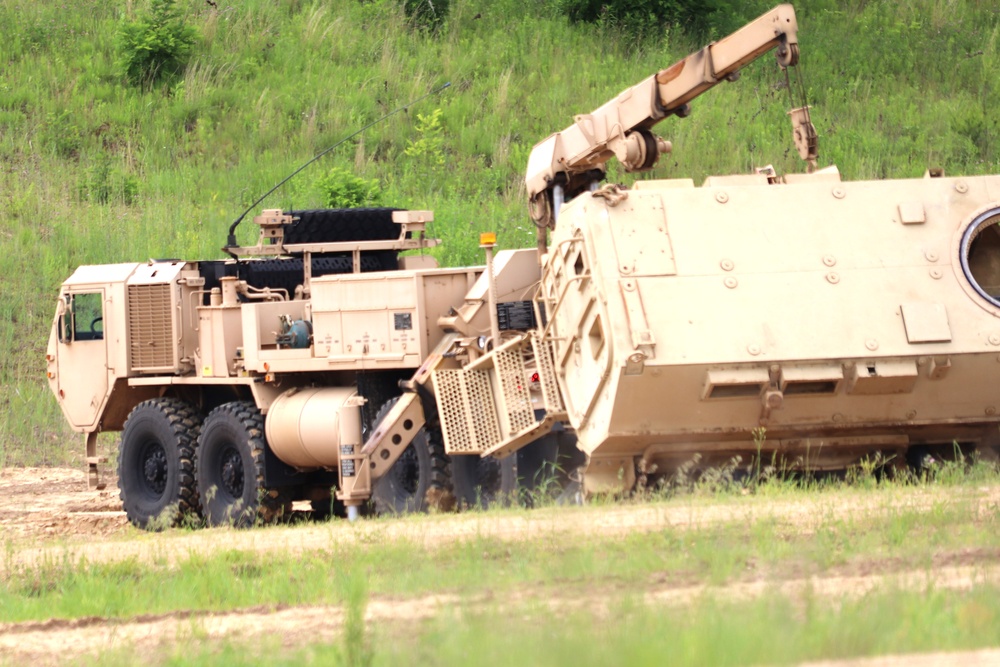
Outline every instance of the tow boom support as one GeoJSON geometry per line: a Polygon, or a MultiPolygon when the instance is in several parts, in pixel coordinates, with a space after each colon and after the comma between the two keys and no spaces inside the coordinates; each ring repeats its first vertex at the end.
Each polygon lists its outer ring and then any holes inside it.
{"type": "Polygon", "coordinates": [[[794,66],[798,60],[797,25],[793,7],[783,3],[724,39],[709,45],[627,89],[592,113],[575,116],[574,124],[554,134],[535,146],[529,158],[526,181],[532,218],[542,228],[554,224],[554,189],[560,186],[567,201],[605,177],[607,160],[615,156],[628,172],[645,171],[653,167],[661,154],[671,151],[670,143],[652,134],[649,129],[670,115],[687,116],[690,111],[689,102],[724,80],[735,81],[741,68],[772,49],[777,49],[776,59],[783,68],[794,66]]]}

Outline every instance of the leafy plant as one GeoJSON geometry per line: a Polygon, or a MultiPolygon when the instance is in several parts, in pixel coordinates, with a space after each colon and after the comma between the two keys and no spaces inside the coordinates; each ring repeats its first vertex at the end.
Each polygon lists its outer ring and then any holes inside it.
{"type": "Polygon", "coordinates": [[[88,201],[101,204],[112,202],[119,202],[129,205],[134,203],[137,197],[139,188],[138,179],[112,163],[111,158],[103,156],[85,170],[78,186],[78,195],[81,201],[88,201]]]}
{"type": "Polygon", "coordinates": [[[381,189],[377,179],[365,179],[356,175],[345,169],[335,167],[317,181],[316,187],[320,191],[323,205],[332,208],[351,208],[377,205],[381,199],[381,189]]]}
{"type": "Polygon", "coordinates": [[[150,12],[134,21],[122,23],[119,27],[116,39],[119,66],[123,75],[133,84],[146,86],[181,73],[186,66],[197,34],[194,28],[186,25],[176,9],[175,0],[151,0],[150,12]]]}
{"type": "Polygon", "coordinates": [[[443,129],[441,119],[442,111],[439,107],[429,115],[417,114],[417,121],[415,129],[419,136],[417,140],[408,142],[404,152],[408,156],[422,159],[433,165],[443,165],[445,161],[443,149],[444,144],[443,129]]]}

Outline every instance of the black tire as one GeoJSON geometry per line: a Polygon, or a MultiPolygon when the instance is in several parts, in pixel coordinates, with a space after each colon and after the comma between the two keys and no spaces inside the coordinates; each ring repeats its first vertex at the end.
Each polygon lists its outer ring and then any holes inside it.
{"type": "Polygon", "coordinates": [[[398,239],[400,227],[392,221],[392,213],[400,209],[390,208],[355,208],[351,209],[333,209],[293,210],[285,213],[298,219],[284,228],[284,244],[355,241],[386,240],[398,239]]]}
{"type": "Polygon", "coordinates": [[[286,494],[278,490],[264,489],[265,441],[263,416],[253,403],[240,401],[223,404],[211,412],[205,419],[198,442],[196,475],[198,492],[202,500],[203,515],[209,526],[231,525],[242,528],[253,526],[258,520],[269,522],[287,514],[291,504],[286,494]]]}
{"type": "Polygon", "coordinates": [[[119,448],[118,467],[120,498],[129,521],[141,529],[159,530],[176,525],[186,517],[198,517],[200,508],[194,473],[195,446],[198,438],[201,419],[197,411],[185,402],[172,398],[158,398],[142,402],[133,409],[125,423],[119,448]]]}
{"type": "Polygon", "coordinates": [[[460,505],[466,508],[488,509],[493,506],[508,504],[514,487],[514,455],[501,460],[490,457],[483,458],[477,455],[451,455],[451,469],[455,496],[460,505]]]}
{"type": "MultiPolygon", "coordinates": [[[[432,500],[440,509],[450,509],[454,504],[450,466],[450,459],[445,453],[439,430],[424,426],[390,469],[373,485],[372,496],[376,513],[385,514],[416,512],[427,512],[432,500]]],[[[398,399],[392,399],[384,404],[377,415],[374,423],[378,424],[398,399]]]]}
{"type": "MultiPolygon", "coordinates": [[[[303,283],[303,259],[299,257],[252,260],[242,263],[240,267],[240,277],[256,288],[286,289],[290,295],[294,294],[296,287],[303,283]]],[[[312,277],[353,273],[353,257],[342,254],[330,254],[312,257],[312,277]]],[[[361,272],[369,272],[397,269],[396,253],[390,252],[391,258],[382,256],[381,252],[362,253],[361,260],[361,272]]]]}
{"type": "Polygon", "coordinates": [[[557,426],[552,432],[519,450],[509,458],[514,465],[503,481],[503,493],[516,496],[520,504],[530,507],[549,502],[573,502],[568,496],[576,491],[580,483],[576,479],[577,469],[586,464],[586,457],[578,448],[575,434],[557,426]]]}

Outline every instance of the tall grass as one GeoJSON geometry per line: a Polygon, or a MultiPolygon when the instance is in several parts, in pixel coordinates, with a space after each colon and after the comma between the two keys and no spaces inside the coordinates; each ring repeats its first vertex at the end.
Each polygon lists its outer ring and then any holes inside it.
{"type": "MultiPolygon", "coordinates": [[[[69,461],[78,451],[43,383],[45,342],[58,286],[78,264],[145,260],[149,257],[218,258],[228,224],[253,199],[311,156],[354,130],[447,80],[455,84],[445,93],[357,138],[276,194],[266,205],[306,207],[320,203],[314,182],[324,168],[339,166],[381,183],[386,204],[436,210],[433,232],[447,241],[436,253],[446,265],[478,263],[477,231],[498,230],[503,247],[531,245],[534,236],[525,212],[522,174],[531,145],[699,45],[671,30],[637,43],[607,27],[568,24],[554,3],[453,1],[448,20],[437,33],[413,29],[395,1],[320,3],[292,0],[205,3],[185,0],[178,4],[200,37],[184,77],[145,89],[128,85],[115,67],[114,37],[118,24],[143,8],[138,4],[6,0],[0,8],[0,67],[0,199],[0,347],[0,464],[69,461]],[[404,151],[420,137],[415,115],[441,109],[444,166],[404,151]],[[106,188],[107,198],[94,196],[94,188],[106,188]]],[[[968,174],[998,171],[1000,84],[996,79],[999,12],[992,4],[967,0],[851,0],[804,0],[798,4],[803,74],[821,138],[822,162],[836,162],[849,178],[919,176],[929,164],[968,174]]],[[[694,116],[661,127],[676,150],[652,176],[692,176],[740,172],[771,162],[781,171],[800,169],[789,150],[784,77],[767,57],[750,68],[738,84],[722,86],[694,104],[694,116]]],[[[748,19],[770,3],[747,0],[741,8],[748,19]]]]}

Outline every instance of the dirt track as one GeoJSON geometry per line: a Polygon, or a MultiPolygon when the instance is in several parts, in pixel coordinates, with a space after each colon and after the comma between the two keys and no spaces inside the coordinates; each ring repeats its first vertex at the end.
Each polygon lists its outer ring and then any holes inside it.
{"type": "MultiPolygon", "coordinates": [[[[683,530],[724,523],[774,520],[806,533],[828,519],[904,510],[927,511],[962,498],[956,489],[927,488],[900,494],[803,495],[792,499],[736,499],[731,501],[625,505],[536,511],[519,514],[469,514],[425,517],[400,521],[364,521],[356,525],[340,522],[279,527],[249,531],[216,530],[178,531],[152,536],[131,528],[121,511],[114,480],[106,491],[89,491],[83,472],[63,469],[0,470],[0,538],[10,546],[6,564],[0,564],[0,578],[8,568],[51,557],[105,561],[134,557],[172,561],[221,548],[254,551],[318,549],[341,543],[401,540],[433,548],[437,544],[486,536],[512,541],[541,536],[582,535],[604,536],[669,528],[683,530]]],[[[248,608],[229,613],[198,613],[183,611],[161,616],[120,620],[103,618],[0,624],[0,656],[17,663],[61,664],[69,653],[82,659],[105,650],[133,646],[139,655],[152,656],[191,637],[232,640],[267,633],[290,647],[318,641],[335,641],[340,634],[344,610],[337,607],[248,608]]],[[[945,553],[932,571],[896,572],[891,563],[854,564],[850,570],[781,581],[748,578],[721,588],[651,580],[644,594],[648,603],[660,605],[686,605],[705,594],[748,599],[777,589],[793,597],[806,588],[831,599],[861,596],[885,586],[918,589],[928,586],[962,590],[981,583],[1000,584],[1000,553],[945,553]]],[[[445,594],[404,599],[376,597],[367,606],[367,619],[388,627],[419,621],[453,608],[457,600],[445,594]]],[[[869,667],[922,664],[1000,664],[1000,650],[919,657],[908,656],[822,665],[869,667]]],[[[601,606],[604,597],[540,591],[530,598],[558,609],[601,606]]],[[[973,490],[970,503],[981,512],[995,512],[1000,503],[1000,485],[973,490]]]]}

